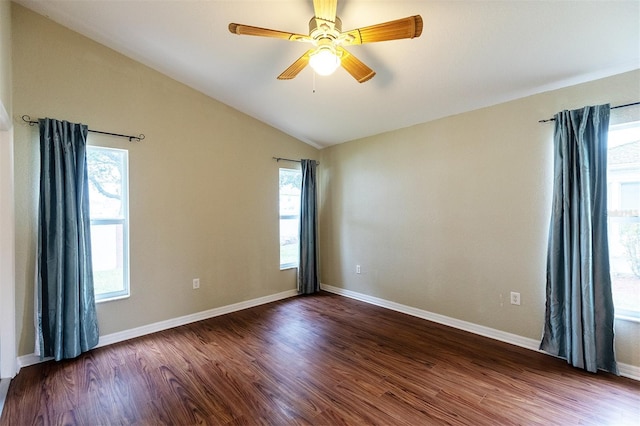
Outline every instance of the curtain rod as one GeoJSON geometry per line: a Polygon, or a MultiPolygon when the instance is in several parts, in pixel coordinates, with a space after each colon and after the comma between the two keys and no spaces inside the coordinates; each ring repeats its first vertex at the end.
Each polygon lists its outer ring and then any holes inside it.
{"type": "MultiPolygon", "coordinates": [[[[134,136],[115,133],[100,131],[96,130],[88,129],[89,132],[107,135],[118,137],[128,138],[130,142],[135,141],[139,142],[145,139],[145,134],[139,134],[138,136],[134,136]]],[[[32,121],[30,115],[22,115],[22,120],[27,123],[31,126],[38,124],[38,121],[32,121]]]]}
{"type": "MultiPolygon", "coordinates": [[[[635,102],[627,104],[611,107],[609,108],[611,109],[615,109],[627,107],[631,106],[640,105],[640,102],[635,102]]],[[[539,120],[538,123],[543,123],[553,121],[555,121],[555,118],[552,118],[548,119],[539,120]]]]}
{"type": "MultiPolygon", "coordinates": [[[[301,163],[301,160],[290,159],[279,157],[271,157],[278,162],[281,161],[285,161],[301,163]]],[[[316,163],[316,165],[318,165],[320,164],[317,160],[316,163]]]]}

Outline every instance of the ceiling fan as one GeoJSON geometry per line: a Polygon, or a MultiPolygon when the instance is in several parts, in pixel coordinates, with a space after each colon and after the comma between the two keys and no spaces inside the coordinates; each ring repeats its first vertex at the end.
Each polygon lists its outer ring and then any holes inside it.
{"type": "Polygon", "coordinates": [[[374,71],[346,50],[344,46],[408,38],[415,38],[421,35],[423,27],[423,21],[420,15],[413,16],[343,32],[341,19],[336,15],[337,7],[337,0],[313,0],[314,16],[309,23],[309,35],[298,34],[234,23],[229,23],[229,31],[235,34],[268,37],[311,43],[313,47],[306,52],[282,73],[277,78],[281,80],[293,79],[308,64],[320,75],[329,75],[340,65],[360,83],[368,81],[375,75],[374,71]]]}

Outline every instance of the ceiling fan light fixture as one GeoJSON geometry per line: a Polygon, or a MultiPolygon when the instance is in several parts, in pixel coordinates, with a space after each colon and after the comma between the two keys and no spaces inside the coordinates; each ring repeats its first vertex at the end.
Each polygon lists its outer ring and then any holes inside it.
{"type": "Polygon", "coordinates": [[[342,22],[336,14],[338,0],[313,0],[314,14],[309,23],[309,34],[306,35],[233,23],[229,23],[229,31],[234,34],[267,37],[310,43],[314,46],[309,49],[278,76],[278,80],[289,80],[294,78],[307,66],[311,66],[315,74],[328,76],[341,66],[355,79],[360,83],[368,81],[374,76],[375,72],[345,49],[345,45],[357,45],[376,42],[420,37],[423,29],[423,21],[420,15],[416,15],[342,32],[342,22]]]}
{"type": "Polygon", "coordinates": [[[309,64],[316,73],[323,76],[331,75],[340,65],[340,58],[335,49],[332,46],[324,45],[317,48],[309,57],[309,64]]]}

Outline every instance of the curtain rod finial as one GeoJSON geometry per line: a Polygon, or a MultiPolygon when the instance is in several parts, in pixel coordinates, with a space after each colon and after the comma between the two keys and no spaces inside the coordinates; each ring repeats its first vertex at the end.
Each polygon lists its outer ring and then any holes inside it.
{"type": "Polygon", "coordinates": [[[21,119],[30,126],[33,126],[38,123],[36,121],[32,121],[30,116],[25,114],[26,115],[22,115],[21,119]]]}

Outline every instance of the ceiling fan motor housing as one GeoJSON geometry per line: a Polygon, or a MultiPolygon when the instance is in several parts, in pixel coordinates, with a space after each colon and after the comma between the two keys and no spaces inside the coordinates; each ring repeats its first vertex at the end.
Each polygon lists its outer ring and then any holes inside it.
{"type": "Polygon", "coordinates": [[[329,39],[332,41],[338,39],[342,30],[342,22],[337,15],[334,22],[314,17],[309,22],[309,36],[316,42],[322,39],[329,39]]]}

